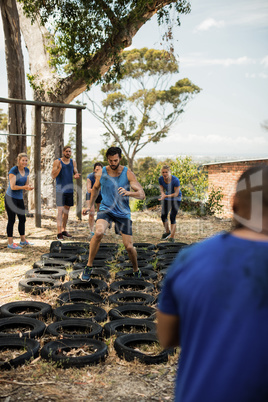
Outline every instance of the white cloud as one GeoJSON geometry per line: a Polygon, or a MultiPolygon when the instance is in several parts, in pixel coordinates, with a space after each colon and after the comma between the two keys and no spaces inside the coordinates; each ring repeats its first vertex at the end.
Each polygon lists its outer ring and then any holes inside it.
{"type": "Polygon", "coordinates": [[[264,67],[268,67],[268,55],[264,57],[261,61],[261,65],[264,65],[264,67]]]}
{"type": "Polygon", "coordinates": [[[244,56],[236,58],[230,58],[218,59],[220,58],[212,59],[208,59],[196,57],[195,56],[193,57],[182,57],[180,60],[181,65],[188,66],[214,66],[218,65],[220,66],[229,67],[233,65],[244,65],[255,64],[256,60],[249,58],[246,56],[244,56]]]}
{"type": "Polygon", "coordinates": [[[201,31],[207,31],[212,28],[221,28],[225,26],[225,22],[223,20],[217,21],[213,18],[208,18],[205,20],[194,29],[194,32],[201,31]]]}

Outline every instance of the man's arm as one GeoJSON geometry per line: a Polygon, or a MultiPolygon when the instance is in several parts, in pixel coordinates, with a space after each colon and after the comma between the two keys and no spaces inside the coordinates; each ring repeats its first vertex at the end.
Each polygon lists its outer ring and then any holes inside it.
{"type": "Polygon", "coordinates": [[[54,180],[57,176],[58,176],[60,172],[62,167],[61,164],[60,160],[55,160],[53,163],[52,171],[51,175],[54,180]]]}
{"type": "Polygon", "coordinates": [[[94,186],[93,186],[91,190],[91,194],[89,202],[89,207],[82,210],[82,213],[83,215],[87,215],[92,207],[94,205],[98,195],[101,187],[100,180],[101,175],[96,175],[95,180],[94,186]]]}
{"type": "Polygon", "coordinates": [[[166,314],[158,310],[157,313],[157,333],[160,344],[166,349],[169,348],[179,346],[180,343],[179,338],[179,316],[166,314]]]}
{"type": "Polygon", "coordinates": [[[127,196],[142,200],[145,199],[145,194],[143,189],[139,182],[138,182],[134,173],[129,169],[128,168],[127,175],[130,185],[131,189],[135,191],[128,191],[122,187],[119,187],[118,192],[120,195],[127,196]]]}
{"type": "Polygon", "coordinates": [[[78,173],[76,161],[73,160],[73,164],[74,178],[77,179],[82,175],[78,173]]]}

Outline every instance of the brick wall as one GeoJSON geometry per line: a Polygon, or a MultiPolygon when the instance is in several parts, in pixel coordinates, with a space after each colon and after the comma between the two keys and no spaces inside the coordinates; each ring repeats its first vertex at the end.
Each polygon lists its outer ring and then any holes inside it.
{"type": "Polygon", "coordinates": [[[235,161],[229,162],[219,163],[204,165],[204,168],[208,170],[209,192],[213,186],[215,190],[221,187],[224,195],[222,202],[223,206],[223,212],[221,216],[225,218],[232,218],[232,202],[235,191],[237,181],[243,172],[254,165],[264,163],[268,165],[268,159],[256,160],[235,161]]]}

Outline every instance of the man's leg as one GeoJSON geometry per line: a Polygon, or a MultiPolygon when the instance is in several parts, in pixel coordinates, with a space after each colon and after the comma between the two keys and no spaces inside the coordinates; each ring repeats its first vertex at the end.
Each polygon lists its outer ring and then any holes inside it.
{"type": "Polygon", "coordinates": [[[110,223],[103,219],[98,219],[96,223],[95,232],[95,233],[90,242],[89,253],[88,263],[87,266],[92,268],[94,259],[99,249],[100,243],[109,224],[110,223]]]}
{"type": "Polygon", "coordinates": [[[60,234],[62,233],[63,219],[63,208],[65,207],[61,206],[58,206],[57,209],[57,219],[56,217],[57,223],[57,233],[60,234]]]}
{"type": "Polygon", "coordinates": [[[68,206],[64,205],[62,212],[62,232],[65,231],[66,231],[66,229],[68,218],[70,207],[71,206],[68,206]]]}
{"type": "MultiPolygon", "coordinates": [[[[94,217],[95,209],[94,205],[93,205],[89,212],[89,229],[92,234],[94,231],[94,217]]],[[[87,200],[87,207],[89,207],[90,200],[87,200]]]]}
{"type": "Polygon", "coordinates": [[[133,267],[133,271],[136,272],[138,272],[138,268],[137,253],[136,249],[133,245],[132,235],[128,235],[124,234],[121,232],[121,234],[124,246],[127,251],[128,255],[133,267]]]}

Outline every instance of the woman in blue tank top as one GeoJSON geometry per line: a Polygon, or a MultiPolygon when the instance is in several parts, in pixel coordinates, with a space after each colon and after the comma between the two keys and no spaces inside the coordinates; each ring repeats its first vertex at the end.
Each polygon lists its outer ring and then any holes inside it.
{"type": "Polygon", "coordinates": [[[7,231],[8,243],[7,247],[11,249],[19,250],[25,245],[33,245],[30,243],[25,239],[25,224],[26,220],[25,213],[25,208],[23,198],[23,190],[29,191],[33,189],[33,187],[29,185],[29,170],[27,166],[28,162],[28,158],[26,153],[20,153],[17,158],[17,165],[11,168],[8,175],[9,185],[6,192],[5,199],[5,208],[8,216],[7,231]],[[20,236],[21,240],[19,245],[13,242],[13,229],[16,217],[17,214],[19,220],[18,229],[20,236]]]}
{"type": "Polygon", "coordinates": [[[162,240],[168,240],[174,243],[174,239],[176,230],[176,217],[181,203],[182,195],[180,188],[180,182],[177,177],[172,175],[169,166],[165,165],[161,169],[162,176],[159,177],[159,183],[161,195],[159,199],[161,202],[162,209],[161,214],[161,218],[165,231],[165,232],[162,236],[162,240]],[[169,227],[168,219],[167,217],[170,210],[170,230],[169,227]]]}

